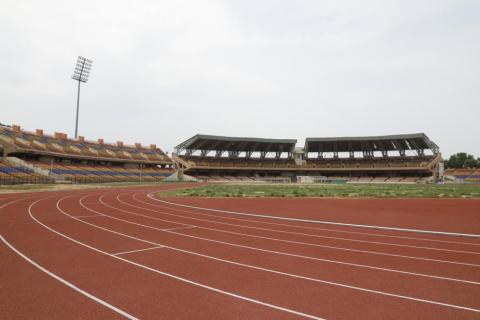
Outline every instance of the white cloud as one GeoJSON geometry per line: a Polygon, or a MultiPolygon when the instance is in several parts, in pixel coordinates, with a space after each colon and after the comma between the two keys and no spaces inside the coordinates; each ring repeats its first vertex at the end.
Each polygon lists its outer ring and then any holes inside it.
{"type": "Polygon", "coordinates": [[[425,132],[448,154],[463,150],[480,156],[479,98],[480,48],[480,22],[475,15],[480,8],[477,1],[321,1],[81,1],[2,1],[0,24],[2,39],[0,58],[0,103],[3,123],[18,123],[29,129],[42,127],[47,131],[73,131],[76,87],[70,78],[77,55],[84,55],[95,60],[89,84],[82,87],[80,133],[92,139],[99,137],[112,141],[155,143],[167,150],[195,133],[304,139],[308,136],[364,135],[425,132]]]}

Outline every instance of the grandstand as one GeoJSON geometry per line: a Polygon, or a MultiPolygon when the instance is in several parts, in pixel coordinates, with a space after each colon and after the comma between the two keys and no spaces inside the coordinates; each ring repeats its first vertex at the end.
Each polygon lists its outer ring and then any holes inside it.
{"type": "Polygon", "coordinates": [[[102,138],[95,141],[87,141],[83,136],[76,139],[69,139],[66,134],[57,132],[53,135],[44,134],[43,130],[38,129],[34,132],[23,131],[19,125],[8,126],[2,125],[0,129],[0,150],[3,156],[0,166],[0,184],[65,182],[82,183],[120,182],[137,181],[159,181],[173,173],[173,162],[163,151],[153,144],[146,148],[139,143],[132,146],[127,145],[120,141],[115,144],[105,143],[102,138]]]}
{"type": "Polygon", "coordinates": [[[459,168],[457,169],[449,169],[445,170],[445,177],[447,180],[451,180],[459,182],[468,183],[480,183],[480,169],[478,168],[459,168]]]}
{"type": "MultiPolygon", "coordinates": [[[[137,181],[153,182],[159,181],[173,173],[175,167],[182,173],[207,181],[234,181],[251,182],[256,181],[279,182],[312,181],[316,182],[345,181],[352,183],[412,183],[440,178],[441,157],[438,146],[423,133],[385,136],[363,137],[307,138],[303,147],[297,148],[297,140],[215,136],[198,134],[176,146],[172,159],[154,144],[144,148],[140,143],[130,146],[120,141],[106,144],[103,139],[89,141],[82,137],[71,139],[66,134],[57,132],[52,135],[45,134],[41,129],[31,132],[23,130],[17,125],[10,126],[0,125],[0,150],[3,155],[0,165],[0,184],[65,182],[78,183],[137,181]]],[[[466,170],[455,173],[455,177],[464,172],[461,178],[467,181],[480,177],[478,170],[466,170]]]]}
{"type": "Polygon", "coordinates": [[[438,146],[423,133],[413,134],[367,137],[307,138],[303,148],[294,148],[298,140],[288,139],[269,139],[214,136],[198,134],[178,145],[172,158],[180,168],[190,175],[207,181],[296,181],[298,177],[323,177],[317,181],[336,180],[346,180],[352,183],[389,182],[400,183],[412,183],[440,178],[439,167],[441,157],[438,146]]]}

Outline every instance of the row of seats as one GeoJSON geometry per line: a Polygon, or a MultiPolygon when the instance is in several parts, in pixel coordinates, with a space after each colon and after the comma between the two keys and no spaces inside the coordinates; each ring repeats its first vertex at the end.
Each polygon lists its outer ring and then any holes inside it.
{"type": "MultiPolygon", "coordinates": [[[[333,176],[328,178],[328,180],[343,180],[348,179],[348,183],[416,183],[421,182],[424,178],[418,176],[400,177],[378,176],[374,177],[370,176],[360,177],[349,177],[333,176]]],[[[195,177],[201,180],[209,182],[246,182],[273,181],[277,180],[283,182],[289,182],[290,178],[286,177],[268,177],[246,176],[217,175],[196,175],[195,177]]]]}
{"type": "Polygon", "coordinates": [[[245,176],[215,175],[210,176],[202,175],[196,175],[195,177],[200,180],[207,182],[259,182],[284,183],[291,182],[291,178],[287,177],[265,177],[249,176],[245,176]]]}
{"type": "Polygon", "coordinates": [[[8,145],[15,149],[39,152],[46,154],[69,156],[77,156],[129,160],[163,162],[171,164],[171,159],[160,149],[153,145],[149,148],[145,148],[138,144],[136,147],[123,145],[123,143],[117,143],[117,145],[103,143],[102,138],[97,142],[87,141],[82,138],[75,140],[69,139],[63,134],[57,134],[54,136],[43,135],[43,131],[39,130],[35,133],[24,131],[17,127],[12,128],[5,126],[0,126],[0,144],[8,145]]]}
{"type": "Polygon", "coordinates": [[[0,185],[9,184],[28,184],[47,183],[51,183],[52,179],[38,174],[27,168],[12,165],[5,161],[1,160],[0,163],[0,185]]]}
{"type": "Polygon", "coordinates": [[[445,171],[445,175],[450,175],[461,179],[465,179],[470,177],[474,178],[476,177],[480,177],[480,168],[474,169],[476,168],[463,168],[459,169],[448,169],[445,171]]]}
{"type": "Polygon", "coordinates": [[[194,167],[214,167],[223,168],[227,167],[280,168],[314,168],[327,169],[332,168],[336,169],[349,168],[353,169],[384,168],[425,168],[429,166],[434,159],[433,157],[429,158],[423,158],[415,157],[415,158],[381,159],[309,159],[302,165],[298,165],[291,159],[248,159],[244,158],[238,159],[218,158],[182,157],[194,167]]]}
{"type": "Polygon", "coordinates": [[[378,177],[351,177],[348,182],[351,183],[418,183],[425,179],[422,177],[417,176],[405,177],[392,177],[380,176],[382,177],[376,176],[378,177]]]}
{"type": "Polygon", "coordinates": [[[180,156],[181,158],[189,163],[195,167],[265,167],[284,168],[295,167],[296,165],[293,159],[266,159],[244,158],[231,159],[225,158],[191,157],[180,156]]]}
{"type": "Polygon", "coordinates": [[[34,165],[49,171],[52,174],[61,176],[70,181],[83,183],[100,182],[117,182],[140,181],[151,181],[151,182],[163,180],[164,178],[172,173],[172,169],[164,169],[156,167],[144,168],[126,168],[110,165],[88,164],[66,163],[59,162],[51,163],[44,163],[37,161],[29,161],[34,165]]]}

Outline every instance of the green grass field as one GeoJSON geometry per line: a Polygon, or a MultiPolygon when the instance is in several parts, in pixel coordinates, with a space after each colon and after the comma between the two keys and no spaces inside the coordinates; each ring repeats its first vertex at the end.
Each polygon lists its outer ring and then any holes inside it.
{"type": "Polygon", "coordinates": [[[162,192],[161,196],[183,196],[206,197],[327,197],[360,198],[368,197],[383,198],[399,197],[412,198],[480,198],[480,186],[476,185],[413,185],[348,184],[344,185],[211,185],[200,187],[177,190],[162,192]]]}

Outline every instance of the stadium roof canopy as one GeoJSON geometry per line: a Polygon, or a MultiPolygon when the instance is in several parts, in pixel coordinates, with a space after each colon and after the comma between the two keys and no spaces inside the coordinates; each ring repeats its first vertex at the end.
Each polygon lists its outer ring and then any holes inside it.
{"type": "Polygon", "coordinates": [[[295,139],[268,139],[260,138],[238,137],[231,137],[207,135],[198,134],[174,147],[179,154],[183,150],[189,150],[218,151],[241,152],[249,151],[250,152],[292,152],[297,142],[295,139]]]}
{"type": "Polygon", "coordinates": [[[312,152],[361,152],[368,151],[372,152],[379,151],[388,151],[423,150],[430,149],[434,154],[438,153],[438,146],[423,133],[416,133],[414,134],[408,134],[379,136],[357,137],[342,137],[320,138],[307,138],[305,142],[305,153],[312,152]]]}

